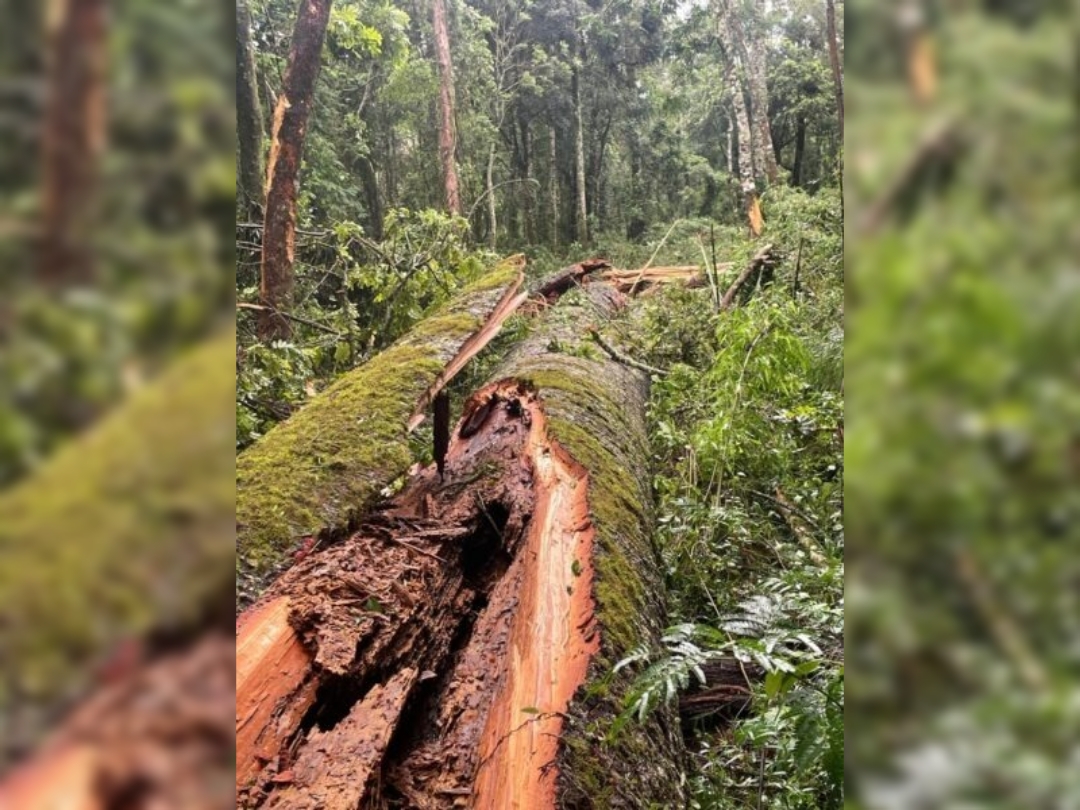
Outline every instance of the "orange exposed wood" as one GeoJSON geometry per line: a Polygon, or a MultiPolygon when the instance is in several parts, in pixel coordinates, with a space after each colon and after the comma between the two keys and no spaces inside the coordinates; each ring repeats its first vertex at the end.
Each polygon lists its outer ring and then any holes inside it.
{"type": "Polygon", "coordinates": [[[445,481],[431,468],[418,473],[405,491],[354,536],[299,563],[280,580],[264,601],[240,618],[237,652],[237,786],[248,806],[290,810],[398,806],[438,808],[462,805],[483,810],[555,808],[559,737],[574,694],[582,686],[601,639],[593,621],[592,527],[588,500],[588,472],[548,437],[542,400],[518,380],[506,380],[479,391],[467,403],[445,460],[445,481]]]}
{"type": "Polygon", "coordinates": [[[764,222],[759,199],[756,193],[749,194],[748,205],[748,218],[751,232],[754,237],[760,236],[763,230],[764,222]]]}
{"type": "Polygon", "coordinates": [[[236,651],[236,770],[238,787],[245,786],[262,768],[264,764],[277,756],[283,744],[297,729],[301,718],[315,696],[314,684],[304,686],[311,669],[312,657],[288,622],[291,601],[283,597],[259,604],[242,615],[237,625],[236,651]]]}
{"type": "Polygon", "coordinates": [[[474,357],[494,339],[507,319],[515,312],[527,298],[527,294],[519,291],[524,279],[525,257],[521,253],[506,260],[515,263],[518,273],[518,281],[512,286],[507,288],[501,299],[480,328],[469,337],[439,375],[435,381],[419,399],[407,425],[408,431],[413,431],[423,422],[427,411],[437,395],[465,366],[474,357]]]}
{"type": "Polygon", "coordinates": [[[555,443],[548,444],[543,416],[538,410],[534,415],[529,454],[537,473],[538,500],[524,556],[529,562],[512,623],[510,655],[498,663],[508,669],[505,685],[496,697],[480,745],[480,768],[475,782],[472,807],[478,810],[500,810],[504,808],[547,810],[556,807],[556,761],[564,715],[576,690],[585,682],[589,663],[600,647],[599,633],[594,624],[592,548],[593,532],[589,513],[587,472],[555,443]]]}
{"type": "Polygon", "coordinates": [[[43,754],[29,764],[17,770],[5,781],[0,784],[0,808],[14,810],[106,810],[93,787],[98,771],[98,754],[92,745],[70,745],[43,754]]]}

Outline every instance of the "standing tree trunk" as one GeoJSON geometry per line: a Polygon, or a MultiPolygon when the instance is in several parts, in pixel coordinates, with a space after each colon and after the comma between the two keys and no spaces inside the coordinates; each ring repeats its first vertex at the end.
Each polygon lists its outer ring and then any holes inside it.
{"type": "Polygon", "coordinates": [[[759,164],[753,129],[753,124],[747,102],[747,90],[744,84],[745,65],[742,58],[744,51],[741,45],[737,21],[730,6],[726,2],[721,5],[721,16],[719,22],[719,35],[725,54],[725,85],[730,88],[734,118],[737,130],[737,158],[739,183],[750,230],[753,236],[759,236],[763,228],[763,222],[757,194],[756,178],[758,174],[756,168],[759,164]]]}
{"type": "Polygon", "coordinates": [[[439,156],[443,175],[445,203],[448,211],[454,215],[461,215],[461,206],[459,184],[456,167],[456,134],[454,104],[454,85],[445,0],[432,0],[432,12],[436,57],[440,84],[439,105],[439,156]]]}
{"type": "Polygon", "coordinates": [[[838,40],[836,23],[835,0],[826,0],[826,15],[829,58],[833,77],[837,108],[840,140],[843,144],[844,136],[844,105],[842,69],[838,49],[838,40]]]}
{"type": "Polygon", "coordinates": [[[99,166],[106,133],[105,73],[107,0],[52,0],[47,13],[47,95],[44,120],[43,153],[43,221],[39,276],[44,281],[57,284],[90,282],[95,274],[91,237],[95,217],[99,166]]]}
{"type": "Polygon", "coordinates": [[[551,224],[550,231],[551,245],[553,250],[558,248],[559,242],[560,207],[559,202],[559,185],[557,155],[557,133],[553,123],[549,130],[549,176],[550,218],[551,224]]]}
{"type": "Polygon", "coordinates": [[[364,192],[367,211],[367,233],[374,241],[381,241],[383,237],[383,208],[377,176],[371,160],[367,155],[359,155],[356,160],[356,167],[360,177],[364,192]]]}
{"type": "Polygon", "coordinates": [[[801,115],[797,118],[795,141],[795,149],[792,167],[792,172],[790,184],[793,187],[799,187],[802,182],[802,171],[805,147],[806,125],[806,121],[805,116],[801,115]]]}
{"type": "Polygon", "coordinates": [[[752,133],[755,143],[755,154],[759,157],[760,168],[769,183],[775,183],[779,176],[778,166],[775,154],[768,115],[768,98],[764,49],[760,43],[747,44],[748,58],[748,81],[751,99],[752,133]]]}
{"type": "Polygon", "coordinates": [[[306,130],[321,62],[321,56],[332,0],[300,0],[282,91],[275,110],[269,160],[261,271],[261,304],[268,308],[259,312],[258,331],[260,340],[288,339],[292,328],[286,314],[290,308],[294,277],[296,210],[299,173],[306,130]]]}
{"type": "Polygon", "coordinates": [[[237,190],[244,211],[249,216],[260,211],[263,204],[265,179],[262,153],[264,132],[262,107],[260,102],[251,33],[251,23],[247,0],[236,0],[236,81],[237,131],[239,157],[238,162],[237,190]]]}
{"type": "Polygon", "coordinates": [[[583,111],[582,96],[580,84],[580,68],[575,65],[572,76],[572,88],[575,123],[575,162],[576,200],[575,218],[576,236],[577,241],[583,245],[588,244],[587,203],[584,136],[583,129],[583,111]]]}
{"type": "Polygon", "coordinates": [[[745,26],[737,8],[732,8],[731,0],[727,0],[723,5],[721,25],[725,48],[736,57],[742,68],[737,73],[749,98],[749,122],[753,147],[753,162],[755,178],[764,176],[770,184],[776,182],[778,175],[778,168],[772,144],[771,129],[768,117],[768,99],[765,50],[763,43],[746,35],[745,26]]]}
{"type": "Polygon", "coordinates": [[[496,147],[494,140],[489,148],[485,175],[487,203],[489,222],[489,246],[494,251],[497,245],[497,208],[494,181],[494,170],[496,147]]]}
{"type": "Polygon", "coordinates": [[[27,32],[38,32],[42,30],[43,5],[40,0],[8,0],[5,7],[4,24],[0,29],[0,74],[8,88],[4,95],[3,110],[11,125],[0,126],[0,195],[4,196],[24,189],[34,183],[38,167],[25,157],[36,150],[38,133],[36,124],[40,111],[31,88],[41,79],[43,69],[42,50],[36,36],[29,36],[27,32]]]}

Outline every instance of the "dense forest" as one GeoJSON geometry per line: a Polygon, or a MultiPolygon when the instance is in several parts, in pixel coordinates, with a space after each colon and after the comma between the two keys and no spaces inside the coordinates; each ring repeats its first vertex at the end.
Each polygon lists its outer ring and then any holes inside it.
{"type": "Polygon", "coordinates": [[[528,806],[841,807],[843,792],[843,159],[843,9],[830,2],[355,2],[249,0],[237,4],[237,346],[238,716],[251,717],[237,737],[238,800],[244,807],[301,806],[318,799],[368,807],[500,806],[530,798],[528,806]],[[577,627],[561,627],[559,615],[580,617],[577,627]],[[534,446],[550,447],[553,472],[534,446]]]}

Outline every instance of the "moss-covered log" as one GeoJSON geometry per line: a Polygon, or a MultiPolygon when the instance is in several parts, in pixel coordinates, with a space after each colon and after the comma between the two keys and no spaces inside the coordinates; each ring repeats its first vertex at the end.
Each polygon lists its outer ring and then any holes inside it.
{"type": "Polygon", "coordinates": [[[616,660],[642,641],[656,641],[665,616],[658,560],[650,541],[651,502],[644,420],[647,379],[599,354],[582,337],[585,325],[606,319],[618,305],[618,293],[595,284],[552,311],[544,325],[508,359],[495,381],[467,401],[447,454],[444,477],[432,467],[417,474],[393,502],[372,515],[351,537],[307,558],[287,572],[240,621],[238,633],[237,752],[238,800],[241,806],[276,808],[432,808],[683,807],[680,777],[681,740],[673,711],[606,739],[628,682],[610,674],[616,660]]]}
{"type": "Polygon", "coordinates": [[[231,562],[234,556],[234,377],[235,334],[230,330],[181,359],[84,437],[72,441],[30,478],[0,496],[0,728],[0,767],[35,744],[60,713],[94,686],[102,664],[115,656],[117,649],[151,633],[179,634],[204,623],[210,610],[227,617],[232,601],[231,562]]]}
{"type": "Polygon", "coordinates": [[[426,406],[455,373],[493,337],[505,319],[522,303],[523,256],[506,259],[384,352],[343,377],[238,457],[236,470],[237,600],[241,606],[251,603],[305,544],[348,530],[350,523],[377,503],[382,490],[409,467],[412,460],[407,431],[422,419],[426,406]]]}

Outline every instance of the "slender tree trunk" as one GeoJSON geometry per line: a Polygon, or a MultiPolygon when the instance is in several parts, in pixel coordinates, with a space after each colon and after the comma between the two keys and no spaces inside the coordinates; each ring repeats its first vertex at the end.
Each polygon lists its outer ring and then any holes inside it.
{"type": "Polygon", "coordinates": [[[843,143],[844,135],[844,102],[842,69],[838,49],[838,40],[836,23],[835,0],[826,0],[826,14],[829,58],[833,77],[837,108],[840,141],[843,143]]]}
{"type": "Polygon", "coordinates": [[[263,236],[261,284],[261,304],[269,309],[260,311],[258,329],[260,340],[288,339],[292,325],[286,315],[290,309],[294,277],[296,210],[299,174],[306,131],[321,61],[321,54],[332,0],[300,0],[282,91],[277,101],[268,167],[267,197],[263,236]]]}
{"type": "Polygon", "coordinates": [[[768,95],[766,77],[765,53],[762,43],[747,43],[749,73],[748,77],[752,108],[751,108],[753,136],[756,142],[755,153],[759,156],[761,170],[770,183],[775,183],[779,176],[778,166],[774,151],[768,112],[768,95]]]}
{"type": "Polygon", "coordinates": [[[582,95],[580,85],[580,70],[575,66],[572,76],[572,88],[575,122],[575,176],[577,197],[576,202],[576,240],[583,245],[588,244],[587,205],[584,137],[583,122],[582,95]]]}
{"type": "Polygon", "coordinates": [[[362,155],[357,158],[356,164],[364,190],[367,213],[367,230],[370,237],[377,241],[381,241],[383,237],[383,209],[377,176],[371,160],[366,155],[362,155]]]}
{"type": "Polygon", "coordinates": [[[439,103],[439,157],[443,175],[444,199],[447,209],[451,214],[461,215],[460,193],[456,165],[456,134],[454,104],[454,85],[449,35],[446,14],[446,0],[432,0],[432,12],[436,57],[440,84],[439,103]]]}
{"type": "Polygon", "coordinates": [[[524,236],[527,244],[532,244],[536,242],[534,206],[534,196],[532,142],[532,132],[529,126],[527,117],[519,112],[518,122],[522,145],[522,160],[523,212],[524,236]]]}
{"type": "Polygon", "coordinates": [[[249,216],[260,210],[263,204],[265,176],[263,162],[263,115],[258,90],[258,83],[251,37],[251,23],[247,0],[236,0],[236,81],[237,131],[239,158],[238,162],[237,189],[244,210],[249,216]]]}
{"type": "Polygon", "coordinates": [[[550,215],[550,235],[552,248],[557,249],[559,245],[560,208],[559,201],[559,184],[557,158],[557,133],[553,124],[549,130],[549,179],[550,215]]]}
{"type": "Polygon", "coordinates": [[[52,0],[48,13],[47,48],[47,85],[43,145],[43,221],[39,276],[44,282],[61,284],[89,282],[94,277],[94,260],[91,239],[96,211],[99,166],[106,135],[105,67],[107,40],[106,20],[107,0],[52,0]]]}
{"type": "Polygon", "coordinates": [[[494,250],[497,244],[497,208],[494,184],[494,169],[496,148],[494,141],[489,148],[485,177],[489,224],[489,246],[494,250]]]}
{"type": "Polygon", "coordinates": [[[806,121],[804,116],[800,116],[797,121],[795,143],[795,149],[792,167],[791,184],[792,187],[799,187],[802,182],[802,173],[805,147],[806,121]]]}
{"type": "Polygon", "coordinates": [[[10,82],[11,88],[5,95],[3,109],[14,125],[0,127],[0,194],[5,196],[10,191],[21,190],[34,183],[38,166],[26,156],[36,151],[38,134],[36,124],[40,110],[30,89],[41,78],[43,70],[42,48],[37,38],[26,33],[42,31],[42,0],[7,0],[4,16],[5,23],[0,28],[0,76],[10,82]]]}

